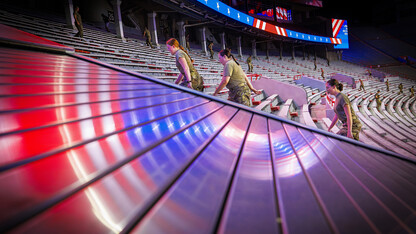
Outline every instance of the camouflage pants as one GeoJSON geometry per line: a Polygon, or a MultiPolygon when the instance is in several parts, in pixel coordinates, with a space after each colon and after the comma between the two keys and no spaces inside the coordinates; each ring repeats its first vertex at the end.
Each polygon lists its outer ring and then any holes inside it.
{"type": "MultiPolygon", "coordinates": [[[[360,124],[353,124],[352,129],[352,134],[354,139],[358,141],[359,141],[359,135],[362,125],[360,124]]],[[[338,135],[347,136],[348,131],[347,124],[343,124],[342,128],[337,132],[338,135]]]]}
{"type": "Polygon", "coordinates": [[[146,45],[151,47],[152,48],[153,48],[152,41],[151,43],[151,39],[152,38],[148,37],[146,39],[146,45]]]}
{"type": "Polygon", "coordinates": [[[253,71],[253,67],[252,63],[248,63],[248,71],[251,72],[253,71]]]}
{"type": "Polygon", "coordinates": [[[189,53],[190,49],[191,51],[190,46],[189,42],[186,42],[186,46],[189,53]]]}
{"type": "MultiPolygon", "coordinates": [[[[204,86],[203,77],[199,75],[200,74],[196,72],[191,74],[192,79],[191,77],[192,88],[195,90],[202,92],[204,91],[204,86]]],[[[187,87],[187,82],[184,82],[184,81],[179,84],[182,86],[187,87]]],[[[184,79],[185,81],[185,78],[184,79]]]]}
{"type": "Polygon", "coordinates": [[[251,94],[250,90],[246,84],[242,85],[240,85],[229,89],[229,96],[228,100],[245,105],[250,107],[251,106],[251,102],[250,100],[251,94]]]}
{"type": "Polygon", "coordinates": [[[213,59],[214,53],[214,52],[211,48],[210,53],[210,58],[213,59]]]}
{"type": "Polygon", "coordinates": [[[75,24],[76,27],[78,31],[75,35],[75,37],[81,37],[82,39],[83,35],[83,26],[78,24],[75,24]]]}
{"type": "Polygon", "coordinates": [[[198,91],[203,92],[204,90],[204,84],[203,77],[199,75],[200,74],[196,72],[191,74],[192,78],[192,85],[193,89],[198,91]]]}

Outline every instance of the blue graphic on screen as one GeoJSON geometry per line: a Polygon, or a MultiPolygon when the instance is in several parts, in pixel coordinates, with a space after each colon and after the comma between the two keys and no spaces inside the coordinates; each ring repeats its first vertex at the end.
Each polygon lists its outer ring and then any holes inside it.
{"type": "Polygon", "coordinates": [[[236,10],[233,8],[221,2],[212,0],[196,0],[199,2],[207,6],[212,9],[221,13],[222,14],[247,25],[252,26],[253,24],[254,19],[253,17],[241,12],[236,10]]]}
{"type": "Polygon", "coordinates": [[[342,41],[342,43],[338,45],[334,45],[334,49],[349,49],[348,34],[348,30],[347,21],[346,19],[341,27],[340,32],[338,34],[337,38],[340,38],[342,41]]]}
{"type": "Polygon", "coordinates": [[[292,21],[292,17],[291,10],[287,10],[287,15],[288,21],[292,21]]]}
{"type": "Polygon", "coordinates": [[[302,33],[286,29],[288,37],[296,39],[304,40],[308,41],[324,43],[331,43],[330,39],[327,37],[318,36],[309,34],[302,33]]]}

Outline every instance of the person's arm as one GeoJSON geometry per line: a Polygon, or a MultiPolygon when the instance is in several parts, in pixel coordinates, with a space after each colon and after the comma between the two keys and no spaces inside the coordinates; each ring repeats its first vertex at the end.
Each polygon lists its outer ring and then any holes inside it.
{"type": "Polygon", "coordinates": [[[223,76],[221,81],[219,85],[215,91],[213,95],[214,96],[216,96],[228,83],[230,79],[230,76],[223,76]]]}
{"type": "Polygon", "coordinates": [[[183,69],[185,74],[184,75],[185,82],[187,82],[187,86],[192,89],[192,85],[191,81],[192,81],[189,68],[187,63],[185,59],[186,58],[180,57],[179,59],[179,63],[180,63],[183,69]]]}
{"type": "Polygon", "coordinates": [[[256,90],[252,85],[250,81],[246,75],[245,74],[245,79],[247,84],[251,91],[252,90],[254,93],[259,94],[263,91],[256,90]]]}
{"type": "Polygon", "coordinates": [[[338,120],[338,116],[335,114],[331,124],[328,129],[328,131],[330,131],[334,125],[335,125],[338,120]]]}
{"type": "Polygon", "coordinates": [[[344,111],[346,115],[347,119],[347,137],[349,138],[353,138],[352,131],[352,116],[350,108],[350,105],[346,104],[345,106],[344,104],[344,111]]]}
{"type": "Polygon", "coordinates": [[[183,76],[180,72],[175,82],[175,84],[179,84],[181,81],[183,77],[183,76]]]}

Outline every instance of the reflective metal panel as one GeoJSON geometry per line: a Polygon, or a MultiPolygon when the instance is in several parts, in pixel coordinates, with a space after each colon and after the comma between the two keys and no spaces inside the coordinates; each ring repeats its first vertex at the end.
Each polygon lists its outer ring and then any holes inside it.
{"type": "Polygon", "coordinates": [[[209,233],[215,229],[215,225],[219,217],[222,204],[225,198],[228,184],[237,159],[236,154],[237,156],[242,140],[241,132],[245,131],[244,127],[248,124],[250,115],[245,112],[239,112],[220,132],[198,157],[155,205],[143,219],[138,224],[132,232],[137,233],[171,232],[180,233],[209,233]],[[235,147],[224,147],[223,140],[230,139],[230,144],[235,147]]]}
{"type": "Polygon", "coordinates": [[[324,163],[326,158],[330,156],[328,151],[318,149],[320,157],[317,157],[317,152],[310,146],[316,146],[320,142],[313,137],[306,141],[304,137],[298,130],[296,127],[284,124],[284,127],[293,146],[296,151],[299,160],[309,183],[315,194],[316,198],[331,226],[335,231],[348,230],[355,232],[361,231],[368,232],[374,231],[370,224],[365,221],[365,217],[360,213],[351,197],[345,192],[345,190],[334,177],[324,163]],[[346,215],[349,219],[344,219],[346,215]],[[350,224],[354,222],[354,226],[350,224]]]}
{"type": "Polygon", "coordinates": [[[76,121],[80,121],[81,117],[79,115],[78,110],[88,108],[99,115],[83,118],[89,118],[100,117],[106,115],[113,115],[123,112],[132,111],[140,108],[144,108],[171,102],[182,102],[194,97],[184,93],[178,93],[176,94],[167,94],[152,96],[152,98],[142,97],[121,98],[115,100],[98,102],[96,103],[75,105],[56,107],[37,109],[29,111],[15,112],[11,112],[0,115],[0,122],[9,123],[8,125],[2,125],[0,131],[0,135],[11,134],[16,131],[27,131],[34,130],[34,128],[45,128],[54,125],[62,124],[76,121]]]}
{"type": "MultiPolygon", "coordinates": [[[[369,173],[353,160],[352,160],[348,154],[339,148],[328,138],[315,133],[314,135],[322,144],[327,149],[332,153],[332,156],[327,158],[327,161],[331,160],[331,172],[337,177],[351,197],[355,200],[357,208],[363,212],[369,222],[380,232],[389,232],[403,230],[400,219],[392,213],[389,207],[380,199],[385,193],[380,188],[375,190],[371,188],[377,183],[377,179],[368,174],[369,173]],[[370,187],[366,186],[368,185],[373,185],[370,187]]],[[[367,157],[367,152],[362,152],[362,157],[367,157]]],[[[378,155],[369,155],[373,157],[378,155]]],[[[394,200],[390,200],[388,203],[392,202],[394,200]]],[[[390,204],[394,206],[395,202],[390,204]]]]}
{"type": "MultiPolygon", "coordinates": [[[[190,164],[194,165],[195,156],[207,145],[218,129],[228,121],[236,111],[233,107],[224,107],[191,127],[183,126],[184,131],[166,141],[119,169],[103,178],[100,182],[86,188],[54,209],[43,214],[29,222],[18,230],[23,232],[29,231],[43,232],[49,230],[46,224],[65,218],[68,213],[82,213],[82,217],[74,220],[67,220],[67,225],[73,226],[70,230],[82,233],[95,230],[119,232],[124,229],[129,220],[135,217],[142,216],[154,203],[161,202],[156,199],[173,183],[181,183],[179,177],[186,178],[182,173],[190,164]],[[91,204],[86,207],[82,204],[91,204]]],[[[182,207],[189,203],[189,198],[196,197],[195,202],[207,201],[191,194],[182,199],[176,200],[169,206],[182,207]]],[[[201,174],[191,175],[192,185],[200,180],[201,174]]],[[[189,193],[190,186],[186,186],[184,191],[179,192],[183,195],[189,193]]],[[[84,164],[79,164],[77,170],[81,170],[84,164]]],[[[208,196],[198,189],[202,196],[208,196]]],[[[204,212],[202,218],[207,218],[204,212]]],[[[206,171],[210,168],[206,168],[202,171],[206,171]]],[[[208,205],[213,211],[217,211],[208,205]]],[[[217,185],[213,182],[212,186],[217,185]]]]}
{"type": "Polygon", "coordinates": [[[240,153],[239,159],[231,185],[228,199],[225,205],[219,231],[222,233],[228,233],[232,232],[239,233],[279,233],[279,223],[275,221],[280,219],[277,212],[276,196],[273,180],[273,170],[272,170],[267,123],[267,119],[263,117],[254,115],[252,120],[242,149],[240,153]],[[256,202],[251,201],[256,200],[256,202]]]}
{"type": "MultiPolygon", "coordinates": [[[[154,121],[139,127],[129,129],[128,131],[119,133],[119,138],[126,138],[127,145],[123,146],[123,152],[127,155],[121,156],[119,152],[110,150],[111,136],[102,139],[98,139],[79,147],[68,146],[69,148],[58,153],[49,155],[42,160],[4,172],[0,176],[0,184],[5,183],[7,184],[9,180],[23,180],[27,178],[36,178],[36,183],[30,184],[30,187],[14,187],[7,191],[4,190],[0,193],[14,194],[14,197],[9,199],[9,203],[3,204],[7,207],[1,207],[2,213],[0,219],[6,219],[30,207],[45,201],[51,196],[57,195],[69,186],[80,186],[92,177],[96,173],[106,169],[112,165],[124,159],[128,156],[141,151],[153,144],[158,144],[158,141],[168,136],[178,130],[204,117],[218,106],[215,102],[206,104],[168,117],[164,117],[158,121],[154,121]],[[76,165],[82,165],[82,179],[77,176],[77,171],[72,169],[76,165]],[[20,202],[26,197],[28,193],[33,193],[30,202],[20,202]],[[50,184],[49,179],[55,177],[55,180],[50,184]]],[[[72,128],[62,129],[63,134],[61,140],[76,144],[78,141],[89,140],[89,137],[94,137],[94,129],[87,128],[89,126],[94,127],[94,123],[89,123],[85,125],[79,123],[72,128]]],[[[165,116],[166,112],[159,109],[154,113],[159,113],[165,116]]],[[[23,148],[20,152],[28,149],[23,148]]],[[[179,106],[180,110],[184,106],[179,106]]],[[[146,113],[150,111],[145,109],[146,113]]]]}
{"type": "Polygon", "coordinates": [[[330,228],[328,222],[323,214],[316,198],[312,190],[300,164],[298,155],[296,155],[294,150],[281,123],[274,120],[269,120],[269,127],[275,171],[275,177],[278,203],[281,218],[280,220],[283,232],[304,233],[313,230],[319,233],[330,233],[330,228]],[[299,220],[302,220],[302,225],[299,225],[299,220]]]}

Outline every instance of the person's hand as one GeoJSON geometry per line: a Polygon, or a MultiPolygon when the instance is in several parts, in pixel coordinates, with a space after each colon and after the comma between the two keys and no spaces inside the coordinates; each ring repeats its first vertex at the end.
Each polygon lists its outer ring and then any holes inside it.
{"type": "Polygon", "coordinates": [[[253,92],[256,94],[261,94],[262,92],[263,91],[259,90],[254,89],[253,92]]]}
{"type": "Polygon", "coordinates": [[[192,83],[190,81],[187,86],[188,88],[192,89],[192,83]]]}
{"type": "Polygon", "coordinates": [[[347,135],[347,137],[353,139],[353,137],[352,132],[348,132],[347,135]]]}
{"type": "Polygon", "coordinates": [[[332,127],[330,128],[328,128],[328,132],[331,132],[332,127]]]}

